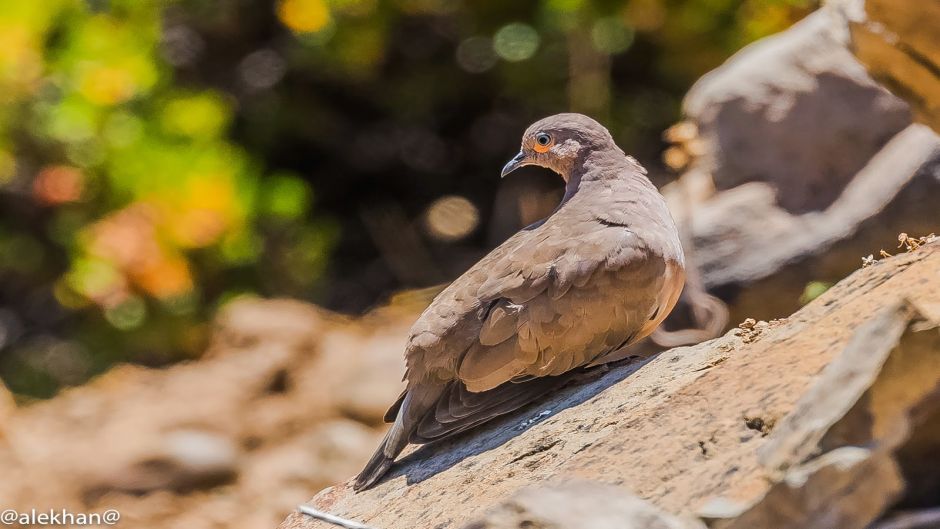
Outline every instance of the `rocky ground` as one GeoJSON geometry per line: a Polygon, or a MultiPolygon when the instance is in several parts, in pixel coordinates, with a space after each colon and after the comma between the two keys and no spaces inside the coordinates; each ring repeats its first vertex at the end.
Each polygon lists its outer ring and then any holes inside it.
{"type": "Polygon", "coordinates": [[[203,359],[160,370],[121,365],[85,386],[69,390],[51,400],[16,409],[0,398],[0,467],[4,470],[0,485],[3,508],[28,509],[69,508],[78,513],[118,509],[129,527],[168,528],[271,528],[313,491],[351,476],[381,438],[380,423],[386,407],[400,392],[401,349],[416,308],[393,306],[352,322],[296,301],[243,300],[228,307],[218,318],[213,344],[203,359]]]}
{"type": "MultiPolygon", "coordinates": [[[[748,320],[721,338],[694,346],[673,349],[647,361],[614,368],[589,383],[569,388],[520,414],[484,427],[461,438],[413,450],[385,481],[369,491],[353,494],[349,482],[324,490],[310,502],[316,508],[379,528],[402,527],[531,528],[648,527],[637,522],[653,515],[663,527],[701,527],[705,521],[722,528],[864,528],[895,507],[931,508],[940,494],[940,263],[940,241],[861,269],[790,317],[768,322],[748,320]],[[548,489],[557,499],[544,501],[535,486],[567,487],[585,481],[617,486],[574,491],[573,505],[595,505],[585,514],[564,506],[566,493],[548,489]],[[634,504],[631,493],[670,513],[658,515],[617,505],[618,501],[634,504]],[[584,518],[619,520],[619,525],[588,524],[584,518]],[[507,523],[506,510],[517,514],[507,523]]],[[[292,514],[281,529],[313,529],[327,526],[301,514],[292,514]]]]}

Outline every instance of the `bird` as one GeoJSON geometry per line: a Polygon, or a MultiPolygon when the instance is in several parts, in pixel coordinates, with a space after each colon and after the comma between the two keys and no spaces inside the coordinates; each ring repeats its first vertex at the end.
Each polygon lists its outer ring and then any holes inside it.
{"type": "Polygon", "coordinates": [[[524,228],[487,254],[434,298],[412,326],[404,354],[406,388],[384,416],[391,428],[352,485],[355,491],[364,491],[378,482],[409,443],[422,444],[459,433],[516,410],[559,388],[571,373],[625,358],[624,348],[651,334],[675,306],[684,285],[685,262],[678,232],[664,199],[638,162],[619,148],[607,128],[585,114],[561,113],[537,121],[524,131],[520,151],[502,168],[501,178],[526,165],[540,166],[559,174],[566,184],[560,204],[547,217],[524,228]]]}

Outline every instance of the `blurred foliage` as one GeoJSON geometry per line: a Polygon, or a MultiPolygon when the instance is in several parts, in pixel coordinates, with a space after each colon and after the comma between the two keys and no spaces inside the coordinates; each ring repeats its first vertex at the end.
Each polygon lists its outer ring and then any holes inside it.
{"type": "Polygon", "coordinates": [[[519,2],[427,0],[281,0],[275,3],[237,0],[48,0],[0,4],[0,375],[16,392],[44,397],[125,359],[155,365],[198,354],[205,342],[207,320],[220,303],[246,293],[301,296],[343,310],[362,310],[397,288],[422,286],[451,277],[517,225],[492,213],[497,170],[518,144],[518,135],[530,120],[566,109],[588,112],[608,124],[619,142],[650,165],[661,149],[660,132],[677,118],[679,100],[692,81],[746,43],[787,26],[814,7],[812,0],[534,0],[519,2]]]}

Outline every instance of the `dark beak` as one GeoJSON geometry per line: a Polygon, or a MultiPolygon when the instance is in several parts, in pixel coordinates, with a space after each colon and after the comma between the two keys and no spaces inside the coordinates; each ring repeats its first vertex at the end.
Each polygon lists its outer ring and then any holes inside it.
{"type": "Polygon", "coordinates": [[[529,162],[524,152],[520,151],[518,154],[507,163],[505,165],[502,169],[501,173],[501,177],[504,177],[515,170],[522,166],[527,165],[529,162]]]}

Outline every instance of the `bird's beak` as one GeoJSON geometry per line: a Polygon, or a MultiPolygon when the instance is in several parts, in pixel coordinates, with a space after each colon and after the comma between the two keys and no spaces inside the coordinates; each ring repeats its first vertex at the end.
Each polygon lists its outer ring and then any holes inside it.
{"type": "Polygon", "coordinates": [[[527,165],[530,163],[526,155],[522,150],[518,154],[507,163],[505,165],[502,169],[501,173],[501,177],[504,177],[515,170],[522,166],[527,165]]]}

